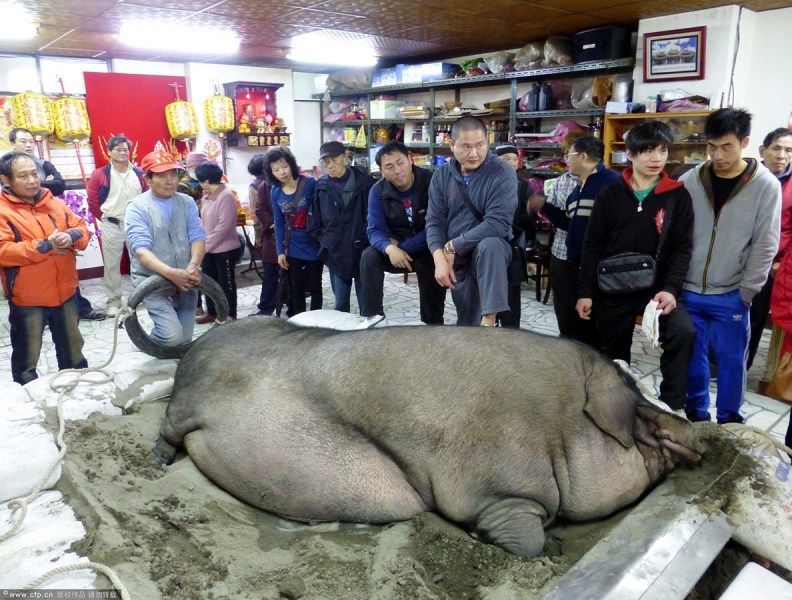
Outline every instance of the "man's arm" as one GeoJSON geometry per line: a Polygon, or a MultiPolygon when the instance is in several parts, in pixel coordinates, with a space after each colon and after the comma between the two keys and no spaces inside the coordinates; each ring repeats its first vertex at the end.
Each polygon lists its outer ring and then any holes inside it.
{"type": "Polygon", "coordinates": [[[442,251],[444,244],[449,240],[448,235],[448,217],[446,201],[442,183],[443,167],[434,173],[430,181],[428,205],[426,216],[426,221],[425,228],[427,244],[429,249],[433,254],[438,249],[442,251]]]}
{"type": "Polygon", "coordinates": [[[767,178],[767,184],[759,191],[759,204],[752,235],[752,242],[749,249],[749,255],[740,281],[740,294],[745,304],[750,304],[755,296],[763,287],[771,267],[773,259],[778,249],[780,234],[781,193],[780,184],[776,178],[767,178]]]}
{"type": "Polygon", "coordinates": [[[391,243],[390,237],[388,231],[385,214],[383,209],[382,200],[376,188],[372,187],[369,193],[368,200],[367,227],[366,231],[370,245],[374,247],[381,253],[385,253],[387,248],[391,243]]]}
{"type": "Polygon", "coordinates": [[[475,194],[482,194],[484,198],[472,199],[474,203],[484,207],[483,213],[483,220],[476,226],[451,240],[456,253],[463,255],[470,254],[480,241],[486,238],[493,237],[511,239],[511,227],[517,204],[517,175],[509,165],[503,163],[502,170],[495,170],[487,174],[488,180],[484,186],[475,190],[475,194]]]}
{"type": "Polygon", "coordinates": [[[308,210],[308,214],[307,231],[311,238],[318,242],[321,248],[323,247],[322,242],[324,233],[323,230],[323,221],[321,207],[320,194],[318,189],[315,186],[314,189],[308,210]]]}
{"type": "Polygon", "coordinates": [[[677,297],[684,283],[689,267],[692,254],[694,215],[690,195],[686,188],[680,188],[674,192],[676,196],[670,216],[671,217],[670,228],[664,246],[661,250],[661,256],[666,255],[666,270],[665,279],[662,283],[662,290],[677,297]]]}
{"type": "Polygon", "coordinates": [[[86,188],[87,194],[87,202],[89,210],[96,220],[101,220],[102,216],[102,213],[100,197],[100,189],[101,169],[97,169],[91,174],[86,188]]]}
{"type": "Polygon", "coordinates": [[[607,200],[600,195],[595,203],[590,216],[583,246],[577,285],[579,298],[592,298],[597,288],[597,266],[602,257],[609,235],[607,219],[608,209],[607,200]]]}
{"type": "Polygon", "coordinates": [[[49,189],[53,196],[59,196],[65,191],[66,185],[62,176],[51,162],[47,161],[43,161],[43,168],[45,175],[45,179],[40,182],[41,186],[49,189]]]}

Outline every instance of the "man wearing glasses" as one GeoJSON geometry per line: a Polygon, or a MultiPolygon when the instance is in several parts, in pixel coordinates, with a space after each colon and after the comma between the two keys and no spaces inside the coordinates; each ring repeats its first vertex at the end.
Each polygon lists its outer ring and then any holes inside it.
{"type": "Polygon", "coordinates": [[[426,221],[427,242],[435,263],[435,279],[442,286],[450,289],[457,312],[457,325],[493,326],[498,312],[509,311],[507,269],[512,256],[511,245],[512,223],[517,205],[518,182],[515,170],[489,150],[485,124],[477,117],[462,117],[453,124],[451,148],[454,157],[434,173],[429,187],[429,204],[426,221]]]}
{"type": "Polygon", "coordinates": [[[326,174],[320,178],[316,185],[308,219],[308,232],[320,245],[319,257],[329,270],[331,286],[335,299],[335,311],[350,312],[350,299],[353,280],[359,307],[361,303],[360,270],[361,253],[369,244],[367,233],[367,209],[369,192],[375,182],[373,177],[360,168],[349,166],[343,144],[337,141],[330,141],[320,145],[320,163],[326,174]]]}
{"type": "Polygon", "coordinates": [[[120,265],[126,239],[124,217],[128,203],[148,188],[144,180],[144,172],[130,161],[131,142],[121,133],[111,137],[107,142],[110,162],[105,166],[94,171],[89,179],[87,189],[89,210],[101,224],[102,249],[104,268],[103,284],[107,298],[106,315],[113,317],[121,306],[121,282],[120,265]]]}
{"type": "MultiPolygon", "coordinates": [[[[565,289],[577,289],[577,282],[583,251],[583,244],[592,209],[598,193],[607,186],[619,180],[620,176],[616,171],[606,168],[603,162],[604,147],[602,142],[594,136],[583,136],[576,139],[568,152],[564,156],[570,174],[576,178],[578,183],[566,199],[566,210],[562,211],[544,203],[543,199],[531,198],[530,207],[532,211],[543,210],[556,225],[567,231],[566,244],[568,269],[564,274],[566,281],[558,283],[565,289]]],[[[566,334],[562,334],[600,349],[600,340],[594,321],[573,317],[566,334]]],[[[559,309],[563,314],[575,313],[576,295],[562,296],[554,296],[553,303],[571,302],[570,306],[564,306],[559,309]]]]}

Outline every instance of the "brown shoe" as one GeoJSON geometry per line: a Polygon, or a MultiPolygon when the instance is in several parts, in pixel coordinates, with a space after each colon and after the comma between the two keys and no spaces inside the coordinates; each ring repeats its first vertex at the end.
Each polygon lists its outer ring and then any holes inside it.
{"type": "Polygon", "coordinates": [[[206,324],[214,322],[216,319],[216,315],[213,315],[208,313],[203,316],[195,318],[195,323],[198,324],[206,324]]]}

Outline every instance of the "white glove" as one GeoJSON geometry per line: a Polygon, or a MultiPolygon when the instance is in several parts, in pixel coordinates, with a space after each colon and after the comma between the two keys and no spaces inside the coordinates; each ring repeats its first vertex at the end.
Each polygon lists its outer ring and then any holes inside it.
{"type": "Polygon", "coordinates": [[[643,315],[641,328],[643,332],[655,348],[659,347],[659,318],[662,311],[658,307],[658,302],[653,300],[647,304],[643,315]]]}

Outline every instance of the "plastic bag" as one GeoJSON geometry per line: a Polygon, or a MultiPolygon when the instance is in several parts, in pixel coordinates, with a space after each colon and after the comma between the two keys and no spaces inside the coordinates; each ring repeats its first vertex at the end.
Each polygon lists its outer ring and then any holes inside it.
{"type": "Polygon", "coordinates": [[[537,141],[541,143],[561,143],[570,132],[581,130],[586,131],[586,128],[581,125],[577,122],[572,120],[566,120],[562,121],[559,121],[553,131],[548,134],[548,137],[537,138],[537,141]]]}
{"type": "Polygon", "coordinates": [[[572,44],[569,38],[558,36],[551,36],[544,42],[544,64],[548,66],[555,65],[560,65],[560,66],[572,64],[572,44]]]}
{"type": "Polygon", "coordinates": [[[507,52],[499,52],[484,58],[484,60],[490,72],[495,73],[499,73],[511,71],[514,69],[514,60],[515,56],[514,53],[507,52]]]}
{"type": "Polygon", "coordinates": [[[578,110],[582,110],[594,108],[594,105],[592,99],[592,89],[594,81],[594,78],[584,78],[578,80],[572,85],[571,98],[570,100],[573,107],[578,110]]]}
{"type": "Polygon", "coordinates": [[[514,68],[518,71],[540,68],[544,59],[544,42],[540,41],[535,41],[527,44],[518,50],[515,56],[514,63],[514,68]]]}
{"type": "Polygon", "coordinates": [[[350,69],[331,73],[327,78],[326,85],[329,92],[348,91],[356,91],[371,88],[373,77],[374,67],[366,69],[350,69]]]}

